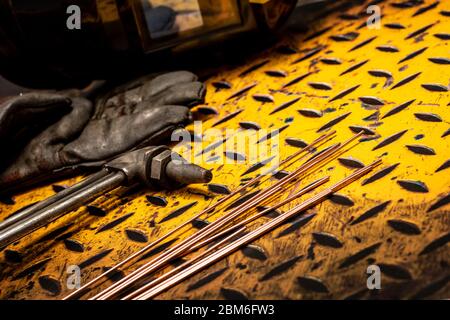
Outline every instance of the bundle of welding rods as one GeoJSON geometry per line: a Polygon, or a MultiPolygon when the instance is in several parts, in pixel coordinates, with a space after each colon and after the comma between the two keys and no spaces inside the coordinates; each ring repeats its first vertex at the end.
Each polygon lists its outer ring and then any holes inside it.
{"type": "MultiPolygon", "coordinates": [[[[289,174],[264,189],[196,232],[170,248],[97,294],[89,299],[94,300],[102,300],[119,298],[125,300],[139,300],[150,299],[224,258],[240,248],[252,242],[302,212],[325,200],[331,195],[371,171],[380,164],[380,160],[357,170],[342,180],[328,187],[280,215],[248,232],[248,224],[310,192],[329,181],[328,176],[319,179],[299,190],[291,190],[287,198],[257,213],[246,218],[248,212],[263,203],[272,203],[274,198],[288,192],[286,186],[294,182],[298,185],[302,179],[336,157],[347,146],[361,136],[363,132],[358,133],[343,143],[338,143],[325,148],[307,159],[308,153],[335,136],[335,131],[331,131],[319,137],[305,148],[299,150],[280,162],[277,170],[284,169],[295,163],[303,163],[289,174]],[[156,278],[150,278],[154,273],[167,267],[170,262],[200,250],[198,254],[177,267],[156,278]],[[214,241],[213,245],[201,251],[202,248],[214,241]]],[[[201,211],[186,221],[108,270],[87,283],[64,298],[65,300],[79,298],[96,288],[96,285],[103,281],[123,267],[129,266],[158,244],[162,242],[193,222],[203,216],[210,217],[220,211],[215,209],[222,205],[237,195],[243,196],[257,185],[269,179],[275,168],[271,168],[268,172],[258,175],[209,207],[201,211]]]]}

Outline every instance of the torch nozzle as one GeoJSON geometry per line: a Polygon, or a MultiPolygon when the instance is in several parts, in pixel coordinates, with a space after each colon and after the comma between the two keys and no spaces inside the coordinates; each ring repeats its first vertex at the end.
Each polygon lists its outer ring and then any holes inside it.
{"type": "Polygon", "coordinates": [[[203,168],[197,165],[189,163],[182,163],[171,161],[166,165],[166,174],[170,179],[183,184],[207,183],[211,181],[213,177],[211,171],[203,168]]]}

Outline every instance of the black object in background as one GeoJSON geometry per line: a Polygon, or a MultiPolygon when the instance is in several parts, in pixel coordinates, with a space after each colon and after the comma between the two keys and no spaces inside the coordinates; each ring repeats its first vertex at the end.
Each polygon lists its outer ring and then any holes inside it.
{"type": "Polygon", "coordinates": [[[268,34],[277,29],[285,22],[295,7],[297,0],[273,0],[266,2],[250,0],[184,0],[193,7],[188,10],[180,9],[179,2],[148,0],[120,0],[104,1],[82,0],[0,0],[0,74],[16,83],[36,88],[46,88],[83,87],[94,79],[121,79],[135,77],[152,71],[173,70],[184,52],[209,46],[216,43],[245,35],[261,34],[260,41],[269,38],[268,34]],[[67,26],[67,21],[70,16],[67,12],[67,8],[76,4],[81,9],[81,29],[70,30],[67,26]],[[183,15],[192,15],[191,19],[182,20],[183,15]]]}

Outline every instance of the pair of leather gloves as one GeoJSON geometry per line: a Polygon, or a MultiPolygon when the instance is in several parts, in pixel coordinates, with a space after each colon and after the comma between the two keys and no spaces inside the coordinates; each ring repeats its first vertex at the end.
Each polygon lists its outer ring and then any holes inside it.
{"type": "Polygon", "coordinates": [[[189,108],[203,101],[205,93],[205,87],[194,74],[186,71],[180,71],[164,74],[147,76],[113,89],[94,98],[82,91],[74,90],[59,92],[33,92],[14,97],[0,98],[0,145],[2,156],[0,160],[0,193],[9,193],[58,176],[69,173],[86,166],[100,166],[109,160],[127,151],[148,145],[156,145],[167,140],[175,129],[182,127],[191,121],[191,114],[189,108]]]}

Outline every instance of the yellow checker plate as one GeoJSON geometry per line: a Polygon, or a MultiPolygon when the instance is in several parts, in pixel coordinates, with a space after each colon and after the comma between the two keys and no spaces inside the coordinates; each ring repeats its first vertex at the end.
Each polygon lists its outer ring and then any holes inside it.
{"type": "MultiPolygon", "coordinates": [[[[342,141],[353,135],[350,126],[365,126],[375,134],[348,151],[341,157],[351,157],[366,165],[381,157],[385,175],[370,183],[355,182],[341,191],[340,195],[308,211],[317,215],[306,224],[291,222],[266,235],[244,251],[240,250],[158,297],[163,299],[228,298],[271,299],[368,298],[449,298],[450,182],[449,168],[438,170],[450,157],[450,126],[449,67],[450,3],[446,1],[425,1],[422,5],[403,8],[398,1],[377,1],[382,13],[381,28],[370,29],[364,23],[367,4],[350,6],[344,11],[337,9],[314,22],[307,33],[288,32],[276,45],[237,68],[220,70],[207,83],[206,105],[219,111],[203,123],[204,129],[211,128],[216,121],[242,108],[241,113],[214,127],[218,129],[238,128],[241,121],[256,122],[261,128],[276,129],[289,125],[279,134],[280,159],[299,149],[285,143],[285,138],[295,138],[310,142],[318,137],[318,128],[345,114],[349,115],[331,127],[337,131],[336,141],[342,141]],[[366,269],[371,263],[382,266],[382,290],[368,290],[366,269]],[[285,109],[270,114],[275,108],[296,98],[300,99],[285,109]],[[374,150],[384,139],[401,132],[392,142],[374,150]],[[258,102],[258,94],[271,95],[273,102],[258,102]],[[250,90],[229,99],[234,93],[254,83],[250,90]],[[228,89],[216,89],[222,80],[231,85],[228,89]],[[407,107],[394,108],[412,100],[407,107]]],[[[0,259],[0,298],[60,299],[71,291],[66,288],[68,265],[82,265],[82,282],[87,281],[142,247],[167,232],[221,197],[208,191],[207,185],[188,187],[175,192],[152,192],[144,189],[128,194],[119,189],[91,203],[91,213],[84,207],[37,231],[5,249],[0,259]],[[193,202],[197,203],[181,215],[160,223],[164,217],[193,202]],[[146,196],[160,196],[168,202],[166,207],[150,204],[146,196]]],[[[232,191],[241,183],[241,174],[250,167],[252,158],[245,163],[222,165],[207,162],[202,164],[214,172],[213,183],[225,185],[232,191]]],[[[0,204],[0,219],[25,206],[54,194],[52,185],[13,197],[14,204],[0,204]]],[[[328,173],[335,182],[354,170],[335,160],[304,180],[305,184],[328,173]]],[[[59,186],[69,186],[80,179],[60,181],[59,186]]],[[[192,229],[178,237],[183,238],[196,230],[192,229]]],[[[176,150],[186,152],[186,145],[176,150]]],[[[210,143],[204,141],[200,149],[210,143]]],[[[208,155],[218,154],[213,149],[208,155]]],[[[283,208],[292,207],[297,201],[283,208]]]]}

